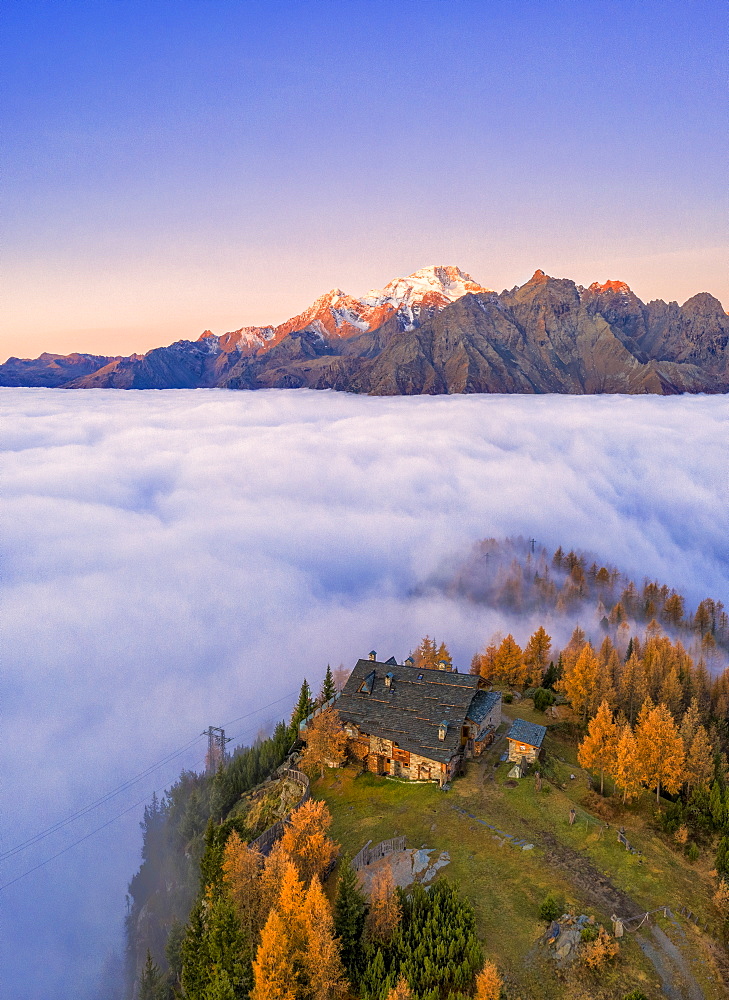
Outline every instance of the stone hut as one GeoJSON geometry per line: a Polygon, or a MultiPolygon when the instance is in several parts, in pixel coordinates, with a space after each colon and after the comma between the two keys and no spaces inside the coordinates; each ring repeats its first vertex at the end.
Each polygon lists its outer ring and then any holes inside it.
{"type": "Polygon", "coordinates": [[[508,746],[508,759],[519,764],[524,760],[529,763],[536,761],[540,755],[543,741],[547,731],[546,727],[519,718],[515,719],[507,736],[508,746]]]}

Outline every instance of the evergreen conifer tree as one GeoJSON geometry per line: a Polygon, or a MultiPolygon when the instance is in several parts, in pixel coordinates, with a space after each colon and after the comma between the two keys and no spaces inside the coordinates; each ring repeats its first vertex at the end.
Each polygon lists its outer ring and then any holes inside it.
{"type": "Polygon", "coordinates": [[[158,967],[153,960],[150,951],[147,950],[146,962],[140,976],[137,996],[138,1000],[164,1000],[166,991],[164,978],[158,967]]]}
{"type": "Polygon", "coordinates": [[[721,829],[724,823],[725,812],[722,792],[718,781],[714,780],[711,787],[710,800],[710,809],[713,822],[716,829],[721,829]]]}
{"type": "Polygon", "coordinates": [[[306,679],[303,679],[297,704],[292,714],[290,725],[291,734],[294,739],[299,737],[299,724],[313,711],[314,707],[311,694],[311,690],[306,679]]]}
{"type": "Polygon", "coordinates": [[[333,697],[336,692],[335,684],[330,664],[327,664],[326,672],[319,698],[319,704],[322,705],[329,701],[333,697]]]}
{"type": "Polygon", "coordinates": [[[190,914],[184,939],[180,949],[182,966],[181,979],[184,1000],[205,1000],[205,995],[209,981],[209,960],[206,937],[205,916],[208,902],[202,893],[190,914]]]}
{"type": "MultiPolygon", "coordinates": [[[[215,988],[219,991],[221,1000],[227,1000],[228,994],[226,990],[237,1000],[247,997],[252,981],[250,943],[237,916],[228,891],[221,891],[215,899],[209,893],[208,900],[209,907],[206,923],[206,948],[210,966],[210,981],[206,1000],[211,1000],[210,991],[217,975],[218,982],[215,988]]],[[[217,994],[213,994],[217,1000],[217,994]]]]}
{"type": "Polygon", "coordinates": [[[716,857],[715,867],[719,878],[729,882],[729,836],[724,835],[720,841],[716,857]]]}
{"type": "Polygon", "coordinates": [[[205,848],[200,864],[201,890],[211,886],[216,892],[222,883],[222,868],[224,844],[221,840],[221,828],[216,826],[211,816],[208,822],[205,834],[205,848]]]}
{"type": "Polygon", "coordinates": [[[345,860],[341,867],[334,913],[334,921],[335,931],[340,943],[342,959],[351,979],[355,979],[361,956],[361,940],[364,927],[366,902],[364,895],[358,890],[357,875],[349,860],[345,860]]]}

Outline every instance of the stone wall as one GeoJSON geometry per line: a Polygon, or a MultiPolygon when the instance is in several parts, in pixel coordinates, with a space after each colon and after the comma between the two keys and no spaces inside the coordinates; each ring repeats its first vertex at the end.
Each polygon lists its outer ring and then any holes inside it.
{"type": "Polygon", "coordinates": [[[390,740],[373,735],[357,734],[348,741],[348,752],[350,756],[368,770],[374,773],[393,776],[408,780],[429,780],[443,782],[453,777],[458,761],[448,766],[442,763],[414,753],[400,749],[390,740]]]}
{"type": "Polygon", "coordinates": [[[538,759],[539,753],[539,749],[510,739],[508,741],[509,748],[508,755],[509,760],[519,764],[524,757],[530,764],[538,759]]]}

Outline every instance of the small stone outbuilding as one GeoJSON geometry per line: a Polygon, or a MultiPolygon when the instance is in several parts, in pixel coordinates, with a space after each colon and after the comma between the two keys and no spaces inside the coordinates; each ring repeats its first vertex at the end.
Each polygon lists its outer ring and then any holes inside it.
{"type": "Polygon", "coordinates": [[[546,727],[517,718],[515,719],[507,736],[508,746],[508,760],[519,764],[524,760],[530,764],[539,758],[542,748],[543,741],[547,731],[546,727]]]}

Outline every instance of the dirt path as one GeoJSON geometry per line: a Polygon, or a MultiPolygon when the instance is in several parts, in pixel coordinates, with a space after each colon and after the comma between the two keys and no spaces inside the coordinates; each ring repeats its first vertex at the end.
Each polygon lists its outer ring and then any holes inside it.
{"type": "MultiPolygon", "coordinates": [[[[544,831],[540,835],[548,862],[566,873],[573,884],[577,886],[587,899],[608,914],[615,914],[625,917],[637,917],[644,912],[626,893],[619,889],[585,856],[561,843],[551,833],[544,831]]],[[[635,937],[640,948],[653,965],[660,979],[663,991],[670,1000],[704,1000],[704,993],[694,976],[683,954],[659,926],[653,925],[635,933],[635,937]]]]}
{"type": "Polygon", "coordinates": [[[659,926],[651,926],[650,932],[654,940],[650,942],[643,933],[636,934],[637,942],[643,952],[651,961],[659,975],[664,993],[672,1000],[704,1000],[704,994],[694,977],[682,953],[659,926]]]}
{"type": "Polygon", "coordinates": [[[544,846],[547,860],[567,873],[571,880],[594,905],[611,915],[615,913],[623,917],[639,916],[643,911],[628,895],[613,885],[608,878],[595,867],[585,856],[561,843],[550,832],[542,832],[539,838],[544,846]]]}

